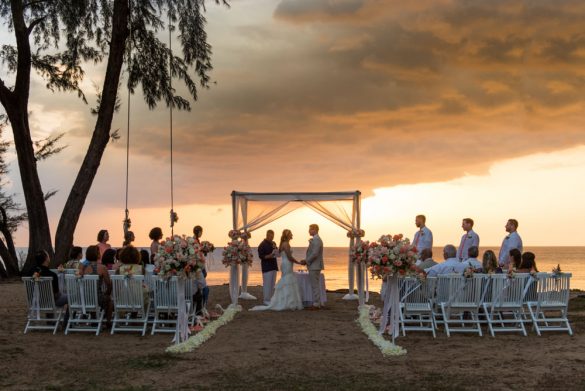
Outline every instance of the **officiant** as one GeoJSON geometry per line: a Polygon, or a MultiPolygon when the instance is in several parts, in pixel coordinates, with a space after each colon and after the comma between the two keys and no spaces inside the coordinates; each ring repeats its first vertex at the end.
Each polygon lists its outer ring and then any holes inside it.
{"type": "Polygon", "coordinates": [[[274,231],[268,230],[266,234],[266,238],[262,241],[258,248],[258,254],[261,261],[261,266],[263,282],[263,302],[266,306],[269,304],[275,289],[276,279],[278,268],[276,257],[278,253],[277,245],[274,241],[274,231]]]}

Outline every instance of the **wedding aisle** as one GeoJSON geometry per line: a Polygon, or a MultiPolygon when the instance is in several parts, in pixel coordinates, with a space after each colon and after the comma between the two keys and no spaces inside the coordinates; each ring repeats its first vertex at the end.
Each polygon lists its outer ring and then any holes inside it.
{"type": "MultiPolygon", "coordinates": [[[[456,335],[448,339],[441,332],[435,340],[427,333],[412,333],[398,342],[409,351],[405,357],[383,358],[379,350],[367,338],[355,321],[358,316],[356,303],[341,300],[342,293],[328,293],[328,308],[322,311],[274,312],[240,312],[232,322],[218,330],[216,335],[194,352],[178,355],[163,353],[171,338],[168,334],[143,337],[134,334],[103,334],[97,337],[85,334],[56,335],[40,332],[21,334],[27,317],[21,283],[0,284],[0,297],[14,298],[0,301],[0,360],[1,364],[0,389],[30,390],[42,388],[87,390],[118,389],[148,390],[171,389],[250,389],[271,390],[294,389],[380,389],[417,387],[423,389],[476,389],[479,373],[484,389],[503,389],[517,383],[519,375],[527,388],[553,388],[562,383],[565,389],[582,389],[585,385],[582,353],[585,349],[585,299],[574,299],[571,303],[570,318],[574,325],[575,337],[569,337],[565,334],[549,334],[543,337],[510,335],[500,335],[496,338],[481,338],[469,335],[456,335]]],[[[212,286],[211,291],[212,304],[229,302],[227,286],[212,286]]],[[[261,296],[261,287],[250,287],[248,291],[257,297],[261,296]]],[[[242,302],[245,309],[260,302],[242,302]]],[[[373,294],[373,302],[379,306],[378,296],[373,294]]]]}

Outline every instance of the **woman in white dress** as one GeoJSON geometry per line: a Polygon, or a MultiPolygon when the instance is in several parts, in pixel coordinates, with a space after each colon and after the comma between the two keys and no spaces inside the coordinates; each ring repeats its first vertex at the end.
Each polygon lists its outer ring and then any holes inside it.
{"type": "Polygon", "coordinates": [[[302,264],[293,257],[289,241],[293,238],[292,232],[286,228],[282,234],[279,250],[281,257],[281,278],[276,285],[274,293],[268,306],[256,306],[251,309],[253,311],[274,310],[272,311],[293,310],[299,310],[303,309],[302,301],[300,291],[296,277],[293,270],[293,263],[302,264]]]}

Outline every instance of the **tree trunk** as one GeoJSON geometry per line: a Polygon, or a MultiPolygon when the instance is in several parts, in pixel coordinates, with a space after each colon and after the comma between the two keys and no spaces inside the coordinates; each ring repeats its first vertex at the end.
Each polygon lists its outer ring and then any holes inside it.
{"type": "Polygon", "coordinates": [[[15,273],[13,268],[15,261],[17,266],[17,260],[12,258],[7,247],[4,242],[0,240],[0,257],[5,264],[0,263],[0,275],[4,278],[15,277],[19,275],[18,269],[17,267],[15,273]],[[12,263],[12,268],[11,266],[12,263]]]}
{"type": "Polygon", "coordinates": [[[24,10],[22,1],[11,1],[12,15],[18,53],[18,63],[14,91],[9,92],[4,85],[0,98],[8,116],[12,128],[15,146],[29,223],[29,245],[27,258],[22,271],[27,271],[32,265],[35,253],[40,250],[46,250],[51,256],[53,252],[50,230],[43,192],[38,173],[28,119],[28,104],[30,88],[31,54],[28,30],[24,18],[24,10]]]}
{"type": "Polygon", "coordinates": [[[59,263],[66,259],[73,242],[73,237],[81,212],[98,170],[104,152],[110,138],[110,130],[115,108],[119,82],[126,47],[126,43],[129,33],[128,26],[129,10],[127,0],[115,0],[114,5],[112,27],[112,36],[105,78],[102,91],[101,101],[93,134],[89,147],[67,200],[57,228],[55,240],[56,259],[59,263]]]}

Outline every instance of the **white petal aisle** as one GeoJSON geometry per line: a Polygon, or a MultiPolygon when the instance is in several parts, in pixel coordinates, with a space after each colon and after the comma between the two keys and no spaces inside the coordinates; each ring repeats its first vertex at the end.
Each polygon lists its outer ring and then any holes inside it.
{"type": "Polygon", "coordinates": [[[173,353],[185,353],[193,351],[213,336],[214,336],[218,328],[227,324],[234,319],[235,315],[242,310],[242,307],[238,305],[236,306],[230,305],[218,319],[209,323],[204,329],[188,339],[184,342],[179,344],[170,346],[166,350],[166,352],[173,353]]]}
{"type": "Polygon", "coordinates": [[[390,341],[386,339],[380,334],[375,326],[371,321],[369,315],[371,306],[367,305],[362,305],[359,310],[359,317],[357,321],[359,324],[362,330],[368,337],[381,351],[384,356],[399,356],[404,355],[407,353],[406,349],[394,344],[390,341]]]}

